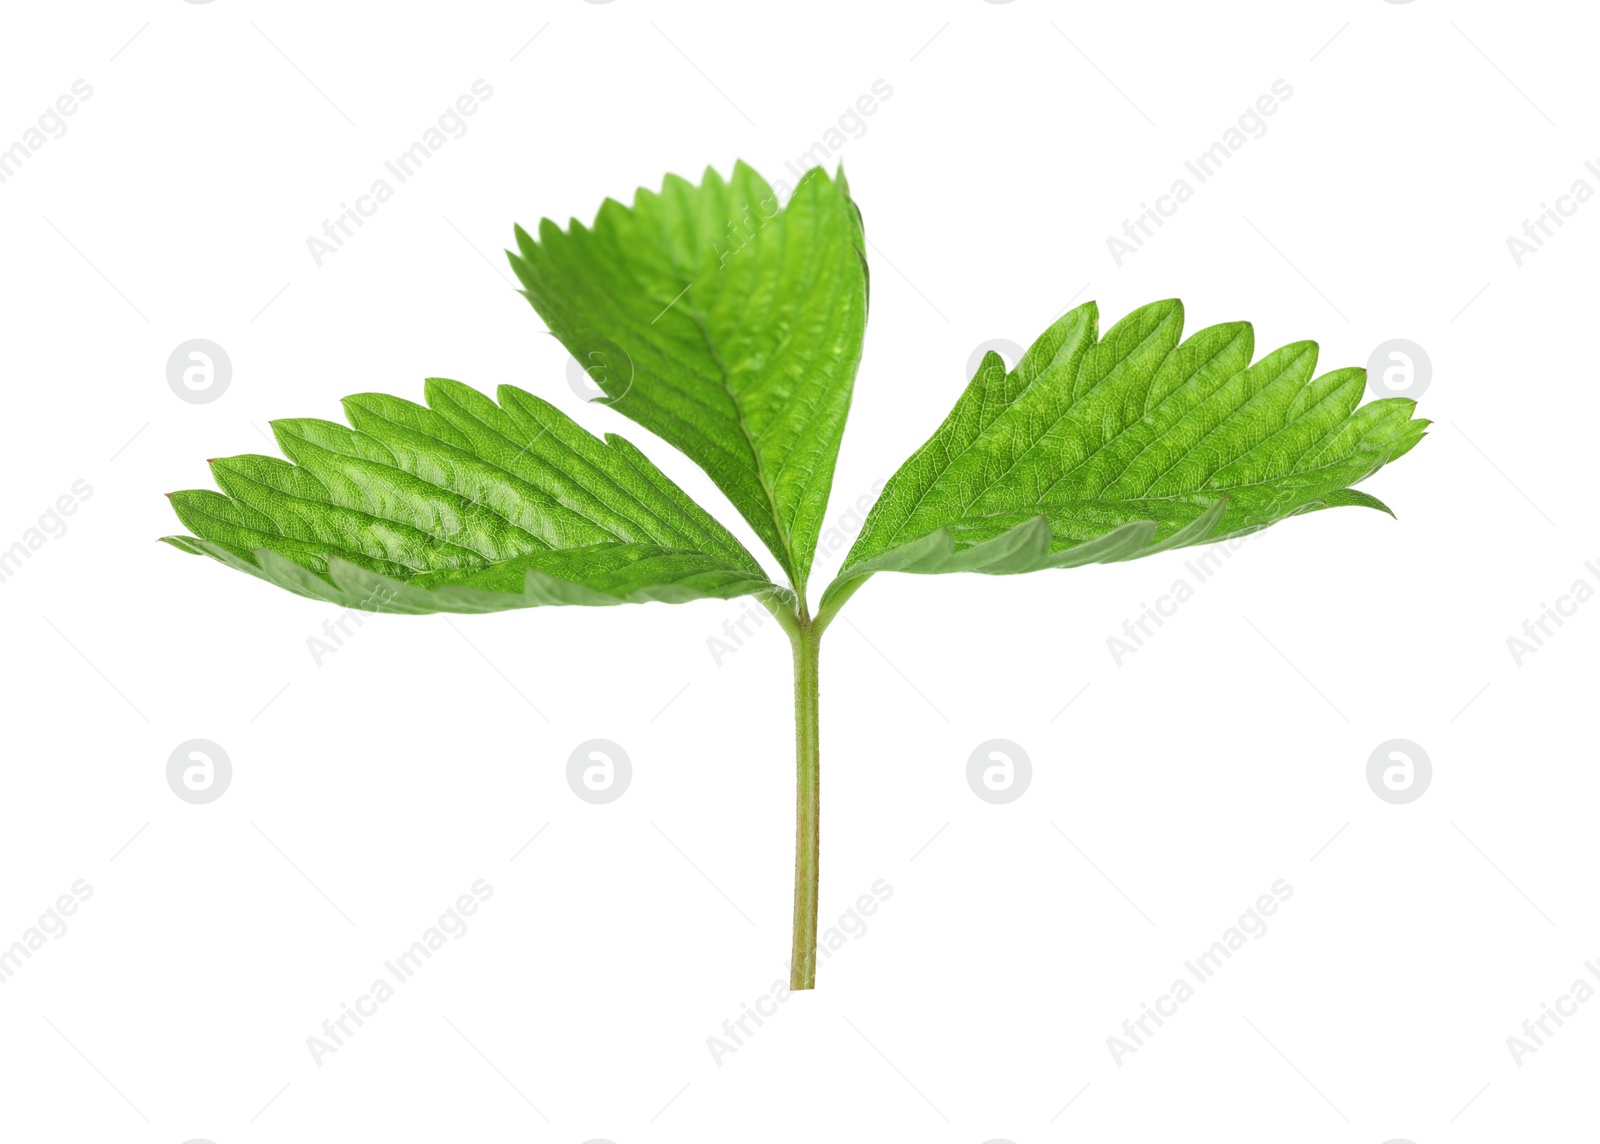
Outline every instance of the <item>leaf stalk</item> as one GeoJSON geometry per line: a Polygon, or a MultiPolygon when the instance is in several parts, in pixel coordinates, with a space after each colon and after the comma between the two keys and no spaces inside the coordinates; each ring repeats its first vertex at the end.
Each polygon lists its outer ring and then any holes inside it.
{"type": "Polygon", "coordinates": [[[796,845],[790,989],[799,990],[814,989],[816,965],[820,843],[819,658],[822,625],[801,614],[790,631],[794,666],[796,746],[796,845]]]}

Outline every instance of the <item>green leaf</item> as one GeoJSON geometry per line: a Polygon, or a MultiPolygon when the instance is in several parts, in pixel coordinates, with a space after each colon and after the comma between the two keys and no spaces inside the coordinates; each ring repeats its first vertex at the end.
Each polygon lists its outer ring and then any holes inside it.
{"type": "Polygon", "coordinates": [[[602,442],[548,403],[511,386],[500,387],[499,404],[457,381],[428,379],[425,406],[382,394],[358,394],[343,400],[350,427],[313,418],[273,422],[277,442],[292,462],[250,454],[209,462],[221,493],[201,489],[170,494],[176,514],[195,535],[162,538],[184,551],[205,555],[305,596],[367,610],[394,612],[481,612],[548,604],[610,604],[767,594],[788,599],[733,536],[627,441],[611,435],[602,442]]]}
{"type": "Polygon", "coordinates": [[[999,356],[990,352],[944,424],[889,480],[837,578],[824,595],[822,614],[829,615],[869,576],[877,571],[1010,573],[1124,560],[1255,531],[1299,512],[1340,505],[1387,506],[1351,487],[1415,446],[1428,422],[1412,417],[1414,401],[1390,397],[1356,408],[1365,386],[1365,369],[1346,368],[1313,377],[1318,347],[1310,341],[1283,346],[1252,365],[1253,333],[1247,322],[1212,326],[1182,340],[1183,306],[1173,299],[1142,307],[1098,337],[1096,306],[1088,303],[1064,316],[1039,338],[1008,375],[999,356]]]}
{"type": "Polygon", "coordinates": [[[807,172],[783,210],[761,176],[740,162],[728,181],[708,168],[699,187],[669,175],[659,193],[640,189],[631,208],[608,199],[590,228],[574,220],[566,231],[544,219],[537,242],[519,227],[511,261],[526,295],[552,332],[587,369],[615,408],[685,453],[706,471],[773,553],[801,598],[826,508],[860,354],[867,310],[867,279],[860,217],[841,173],[832,181],[820,167],[807,172]]]}

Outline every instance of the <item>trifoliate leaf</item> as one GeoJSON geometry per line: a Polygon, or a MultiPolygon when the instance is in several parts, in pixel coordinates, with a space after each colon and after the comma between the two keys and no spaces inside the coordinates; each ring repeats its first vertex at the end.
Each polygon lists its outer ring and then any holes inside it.
{"type": "Polygon", "coordinates": [[[1183,305],[1174,299],[1141,307],[1098,338],[1096,306],[1088,303],[1064,316],[1039,338],[1009,374],[998,354],[989,353],[946,421],[888,482],[822,604],[826,615],[875,571],[1009,573],[1127,559],[1258,530],[1299,512],[1339,505],[1387,506],[1351,487],[1415,446],[1428,422],[1412,418],[1414,401],[1389,397],[1357,408],[1366,381],[1363,368],[1339,369],[1314,378],[1317,344],[1299,341],[1252,363],[1253,333],[1248,323],[1223,323],[1182,339],[1183,305]]]}
{"type": "Polygon", "coordinates": [[[196,535],[163,538],[187,552],[204,554],[299,594],[347,606],[387,612],[481,612],[548,604],[602,604],[718,598],[765,593],[788,598],[788,591],[774,586],[736,539],[627,441],[612,435],[601,442],[553,406],[515,387],[501,386],[498,403],[459,382],[431,378],[426,384],[427,407],[383,394],[360,394],[343,401],[350,427],[312,418],[273,422],[277,442],[292,462],[252,454],[210,462],[221,493],[197,489],[170,495],[178,516],[196,535]]]}
{"type": "Polygon", "coordinates": [[[727,181],[708,168],[699,187],[670,175],[659,193],[640,189],[631,208],[608,199],[591,229],[574,220],[567,231],[544,219],[537,242],[519,227],[512,261],[527,296],[552,332],[587,369],[615,408],[687,454],[709,474],[772,552],[802,596],[823,519],[862,345],[867,305],[867,281],[860,219],[841,174],[831,181],[821,168],[808,171],[783,210],[761,176],[741,162],[727,181]]]}

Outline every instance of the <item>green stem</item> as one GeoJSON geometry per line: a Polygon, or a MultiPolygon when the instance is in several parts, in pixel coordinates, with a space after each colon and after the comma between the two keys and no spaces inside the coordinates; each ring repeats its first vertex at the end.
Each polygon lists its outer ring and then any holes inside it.
{"type": "Polygon", "coordinates": [[[819,890],[819,821],[820,799],[819,757],[819,654],[822,626],[803,616],[791,631],[794,659],[797,782],[796,787],[796,847],[792,951],[790,987],[794,991],[814,988],[819,890]]]}

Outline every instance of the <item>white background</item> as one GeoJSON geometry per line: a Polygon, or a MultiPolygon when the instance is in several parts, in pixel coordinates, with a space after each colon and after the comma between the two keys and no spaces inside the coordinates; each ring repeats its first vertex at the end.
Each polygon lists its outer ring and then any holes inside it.
{"type": "Polygon", "coordinates": [[[1505,1042],[1600,958],[1592,691],[1600,605],[1584,607],[1518,667],[1505,642],[1600,558],[1591,520],[1595,204],[1586,204],[1519,268],[1505,242],[1600,159],[1592,84],[1596,15],[1582,6],[1471,3],[935,4],[492,3],[433,5],[141,1],[8,8],[0,144],[10,146],[80,77],[94,93],[0,190],[6,384],[0,548],[18,540],[79,479],[94,493],[1,589],[7,742],[0,834],[0,945],[18,940],[78,878],[94,895],[0,990],[0,1137],[33,1141],[939,1141],[1482,1141],[1592,1139],[1600,1003],[1588,1003],[1519,1067],[1505,1042]],[[706,1040],[785,975],[793,817],[789,650],[772,623],[718,667],[706,645],[741,603],[372,619],[318,667],[306,644],[336,612],[153,542],[180,529],[161,493],[210,484],[204,458],[265,451],[268,418],[339,415],[339,396],[373,389],[418,399],[425,375],[530,388],[598,431],[622,431],[757,547],[710,482],[680,454],[566,387],[563,352],[513,288],[501,254],[515,222],[591,217],[604,197],[743,158],[776,179],[879,79],[894,90],[841,150],[872,244],[872,315],[830,518],[891,473],[947,413],[979,342],[1033,339],[1068,303],[1097,298],[1107,322],[1156,297],[1184,297],[1190,326],[1251,318],[1260,351],[1310,336],[1332,369],[1404,336],[1432,357],[1428,439],[1368,484],[1399,516],[1349,509],[1294,520],[1251,542],[1120,667],[1105,642],[1182,576],[1188,554],[1018,578],[881,576],[856,597],[823,646],[823,924],[883,878],[894,894],[798,996],[717,1065],[706,1040]],[[1106,1043],[1279,878],[1295,889],[1269,926],[1134,1054],[1115,1063],[1106,1043]],[[480,78],[494,89],[467,127],[320,268],[305,243],[480,78]],[[479,878],[495,890],[470,925],[319,1067],[306,1043],[479,878]],[[1294,96],[1121,267],[1105,241],[1282,78],[1294,96]],[[979,801],[964,780],[968,753],[988,738],[1015,740],[1033,759],[1032,787],[1006,807],[979,801]],[[211,805],[187,805],[166,786],[167,755],[193,737],[216,741],[233,761],[232,786],[211,805]],[[619,802],[592,807],[566,787],[567,755],[591,737],[623,745],[635,777],[619,802]],[[168,353],[196,336],[226,348],[234,379],[219,401],[189,405],[167,388],[168,353]],[[1409,806],[1381,802],[1365,782],[1368,754],[1392,737],[1426,748],[1433,785],[1409,806]]]}

